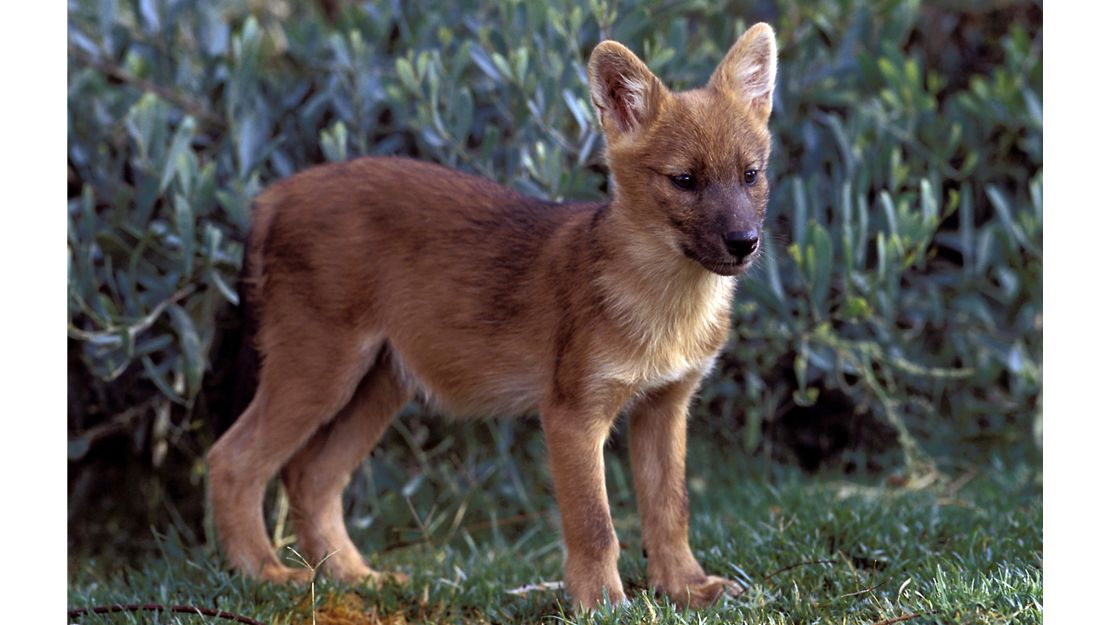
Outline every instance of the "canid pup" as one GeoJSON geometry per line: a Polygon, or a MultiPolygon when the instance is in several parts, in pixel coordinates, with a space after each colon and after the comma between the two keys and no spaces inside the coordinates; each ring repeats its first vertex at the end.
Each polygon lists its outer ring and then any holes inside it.
{"type": "Polygon", "coordinates": [[[340,498],[350,474],[376,443],[397,410],[419,392],[444,412],[459,416],[539,414],[545,434],[566,547],[565,585],[576,607],[593,608],[606,593],[613,602],[625,598],[617,566],[619,548],[607,503],[602,447],[619,413],[628,410],[636,492],[651,585],[679,603],[700,606],[740,587],[724,578],[706,575],[689,548],[685,461],[687,404],[727,338],[735,276],[749,267],[758,251],[767,197],[768,125],[776,71],[776,45],[771,27],[757,23],[736,42],[704,88],[678,93],[670,92],[631,51],[610,40],[597,45],[589,61],[590,93],[607,140],[613,195],[611,202],[554,204],[523,196],[483,179],[405,159],[369,158],[313,168],[274,185],[257,198],[249,247],[249,297],[257,309],[257,346],[262,356],[259,386],[251,404],[209,452],[210,494],[217,529],[231,564],[248,574],[279,582],[308,575],[281,565],[269,545],[261,511],[265,485],[279,470],[289,495],[300,545],[312,561],[338,550],[323,567],[333,577],[374,582],[384,574],[370,570],[344,528],[340,498]]]}

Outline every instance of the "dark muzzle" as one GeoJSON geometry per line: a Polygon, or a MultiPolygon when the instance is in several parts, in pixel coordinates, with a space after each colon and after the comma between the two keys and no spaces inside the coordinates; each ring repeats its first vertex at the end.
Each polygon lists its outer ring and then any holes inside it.
{"type": "Polygon", "coordinates": [[[754,252],[758,246],[759,240],[759,233],[755,230],[747,230],[743,231],[730,232],[724,235],[724,239],[725,245],[731,255],[735,257],[737,262],[741,262],[754,252]]]}

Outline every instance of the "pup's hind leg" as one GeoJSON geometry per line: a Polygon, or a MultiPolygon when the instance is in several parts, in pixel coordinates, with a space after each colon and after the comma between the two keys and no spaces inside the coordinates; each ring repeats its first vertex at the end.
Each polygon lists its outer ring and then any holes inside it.
{"type": "Polygon", "coordinates": [[[306,580],[311,575],[307,569],[293,569],[280,564],[269,542],[262,513],[262,504],[267,483],[294,453],[348,402],[376,354],[378,345],[370,346],[333,333],[311,332],[308,325],[282,334],[282,340],[263,346],[264,360],[255,398],[233,426],[213,446],[207,457],[209,466],[209,493],[216,529],[230,563],[248,575],[273,581],[306,580]]]}
{"type": "Polygon", "coordinates": [[[392,370],[387,347],[362,381],[351,400],[333,421],[316,433],[307,445],[294,455],[282,472],[282,477],[289,495],[299,546],[305,550],[305,556],[314,564],[329,556],[322,567],[331,578],[376,583],[383,574],[371,570],[350,538],[343,522],[342,494],[351,474],[377,443],[397,412],[411,397],[392,370]]]}

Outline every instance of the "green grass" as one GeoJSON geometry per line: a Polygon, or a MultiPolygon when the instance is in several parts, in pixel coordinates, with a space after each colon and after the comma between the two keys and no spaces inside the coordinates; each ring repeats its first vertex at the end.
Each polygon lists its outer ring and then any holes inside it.
{"type": "MultiPolygon", "coordinates": [[[[1038,623],[1042,621],[1042,505],[1040,469],[1021,461],[971,468],[948,468],[951,477],[920,488],[832,476],[806,476],[795,470],[724,455],[696,444],[690,458],[692,545],[707,571],[741,580],[748,588],[742,596],[700,611],[683,611],[646,591],[646,562],[641,556],[638,524],[623,451],[615,448],[609,461],[610,500],[623,549],[619,567],[631,602],[619,608],[574,618],[562,591],[534,591],[521,596],[506,592],[525,585],[561,579],[561,556],[556,509],[544,481],[538,441],[530,439],[510,453],[534,461],[510,463],[494,458],[483,464],[455,456],[455,469],[423,472],[426,477],[389,492],[385,498],[364,492],[351,499],[377,503],[352,506],[352,536],[371,556],[373,567],[407,572],[413,577],[411,585],[370,590],[318,581],[315,587],[318,623],[374,622],[366,614],[391,615],[395,622],[492,623],[574,622],[587,623],[877,623],[917,614],[911,623],[1038,623]],[[527,467],[528,476],[505,476],[507,466],[527,467]],[[445,482],[452,476],[470,486],[455,489],[445,482]],[[341,611],[359,618],[335,620],[341,611]]],[[[125,603],[189,604],[214,607],[273,623],[311,623],[310,589],[277,587],[250,582],[226,572],[209,543],[171,531],[159,538],[160,554],[125,570],[112,569],[113,559],[70,561],[69,607],[125,603]]],[[[144,623],[153,621],[151,613],[80,617],[83,623],[144,623]]],[[[163,623],[230,622],[187,615],[161,615],[163,623]]],[[[451,454],[464,454],[470,446],[463,440],[451,454]]],[[[367,481],[356,479],[351,489],[364,489],[367,481]]],[[[368,469],[383,462],[379,455],[368,469]]]]}

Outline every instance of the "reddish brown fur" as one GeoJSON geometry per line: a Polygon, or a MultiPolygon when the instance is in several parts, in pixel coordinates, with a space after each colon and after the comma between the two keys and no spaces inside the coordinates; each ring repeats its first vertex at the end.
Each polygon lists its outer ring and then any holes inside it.
{"type": "Polygon", "coordinates": [[[567,549],[566,584],[576,606],[593,607],[606,592],[614,602],[625,598],[617,570],[618,549],[605,490],[602,447],[621,409],[629,409],[633,465],[651,584],[678,602],[702,605],[739,587],[727,580],[706,575],[689,550],[685,468],[687,403],[727,338],[733,278],[752,262],[726,250],[725,233],[760,227],[766,203],[767,124],[774,78],[774,38],[767,25],[756,25],[735,45],[706,88],[673,95],[632,54],[615,42],[602,42],[591,57],[591,92],[607,137],[614,192],[612,202],[556,205],[526,197],[480,178],[405,159],[371,158],[313,168],[272,186],[257,199],[250,245],[249,296],[258,308],[257,346],[263,357],[259,387],[253,402],[209,453],[211,501],[219,534],[232,564],[250,575],[282,581],[306,576],[279,564],[268,543],[260,507],[266,483],[280,471],[290,497],[300,544],[314,562],[339,549],[324,567],[332,577],[377,581],[346,533],[340,497],[351,472],[376,443],[397,410],[418,393],[446,413],[463,416],[541,414],[567,549]],[[695,191],[677,189],[671,176],[689,173],[699,182],[695,191]],[[743,182],[749,168],[760,172],[751,184],[743,182]]]}

